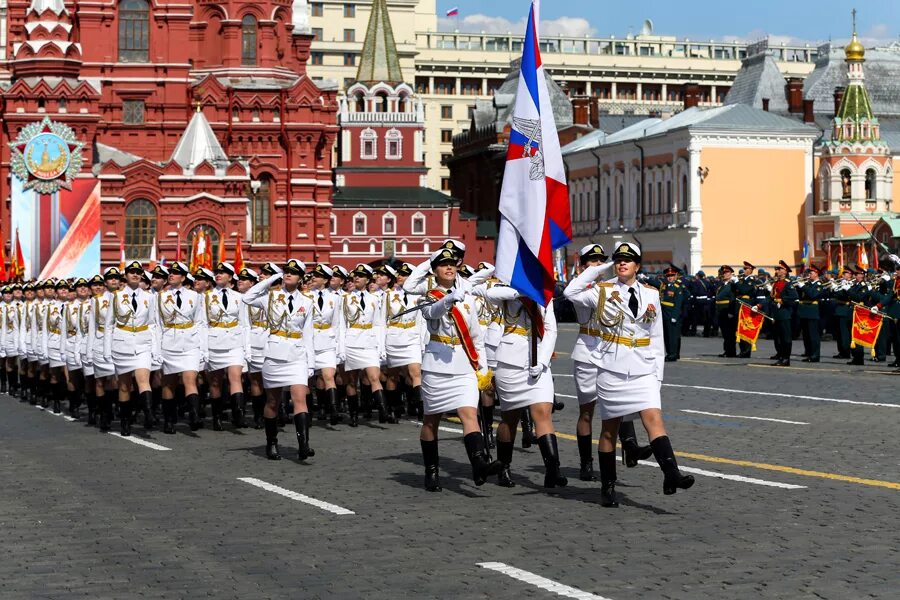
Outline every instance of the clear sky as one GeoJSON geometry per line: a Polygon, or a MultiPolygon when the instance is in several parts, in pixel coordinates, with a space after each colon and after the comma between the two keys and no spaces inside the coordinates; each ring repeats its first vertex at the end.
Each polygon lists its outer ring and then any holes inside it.
{"type": "MultiPolygon", "coordinates": [[[[770,35],[776,41],[817,43],[831,39],[838,41],[850,38],[852,2],[835,0],[688,0],[679,2],[674,0],[541,0],[543,34],[594,35],[623,37],[631,31],[638,34],[645,19],[651,19],[654,25],[654,33],[703,40],[754,40],[770,35]]],[[[531,0],[436,0],[441,30],[480,31],[521,33],[531,0]],[[442,18],[448,9],[459,6],[459,18],[442,18]]],[[[900,0],[867,0],[854,4],[858,10],[858,33],[868,45],[900,41],[900,0]]]]}

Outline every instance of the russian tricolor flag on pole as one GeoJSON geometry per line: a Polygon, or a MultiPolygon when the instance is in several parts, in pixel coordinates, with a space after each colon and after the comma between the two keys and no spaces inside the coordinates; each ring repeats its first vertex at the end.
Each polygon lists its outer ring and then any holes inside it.
{"type": "Polygon", "coordinates": [[[499,206],[501,215],[497,247],[496,276],[510,286],[544,306],[552,299],[554,290],[552,251],[568,244],[573,237],[565,172],[555,123],[540,55],[538,29],[539,15],[539,0],[533,0],[526,31],[518,86],[499,206]]]}

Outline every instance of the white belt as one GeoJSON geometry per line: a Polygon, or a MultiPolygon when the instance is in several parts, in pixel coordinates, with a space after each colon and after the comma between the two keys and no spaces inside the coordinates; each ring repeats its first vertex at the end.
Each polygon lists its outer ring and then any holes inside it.
{"type": "Polygon", "coordinates": [[[695,299],[700,300],[704,300],[708,299],[708,296],[695,296],[695,299]]]}

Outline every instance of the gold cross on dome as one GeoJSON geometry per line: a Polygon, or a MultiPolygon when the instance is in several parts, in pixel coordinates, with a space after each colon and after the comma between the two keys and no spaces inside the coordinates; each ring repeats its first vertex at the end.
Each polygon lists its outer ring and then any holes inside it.
{"type": "Polygon", "coordinates": [[[853,31],[855,34],[856,30],[856,17],[857,11],[854,7],[851,12],[852,14],[852,19],[853,31]]]}

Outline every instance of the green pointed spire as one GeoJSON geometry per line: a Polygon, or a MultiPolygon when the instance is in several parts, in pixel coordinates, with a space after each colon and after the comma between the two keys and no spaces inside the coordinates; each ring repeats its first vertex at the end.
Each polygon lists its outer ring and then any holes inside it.
{"type": "Polygon", "coordinates": [[[370,85],[380,82],[384,82],[395,86],[404,81],[401,70],[399,60],[388,11],[385,0],[373,0],[370,17],[356,79],[360,82],[370,85]]]}

